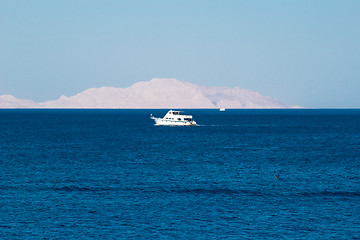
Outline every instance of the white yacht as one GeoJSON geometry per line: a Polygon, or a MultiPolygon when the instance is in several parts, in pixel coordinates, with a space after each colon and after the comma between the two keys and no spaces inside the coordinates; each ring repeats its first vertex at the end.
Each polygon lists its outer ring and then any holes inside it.
{"type": "Polygon", "coordinates": [[[182,115],[180,111],[177,111],[169,110],[166,115],[162,118],[157,118],[152,115],[151,113],[150,118],[151,120],[152,118],[155,122],[155,125],[160,125],[185,126],[196,125],[196,123],[193,119],[191,115],[182,115]]]}

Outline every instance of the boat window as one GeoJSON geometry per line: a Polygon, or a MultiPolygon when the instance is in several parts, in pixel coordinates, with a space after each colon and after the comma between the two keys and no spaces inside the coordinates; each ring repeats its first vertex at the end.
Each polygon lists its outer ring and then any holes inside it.
{"type": "Polygon", "coordinates": [[[179,121],[181,121],[181,118],[178,118],[179,121]]]}

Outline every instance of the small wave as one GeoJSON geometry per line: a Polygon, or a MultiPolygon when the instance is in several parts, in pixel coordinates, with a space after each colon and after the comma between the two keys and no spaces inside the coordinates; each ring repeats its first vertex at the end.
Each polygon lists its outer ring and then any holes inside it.
{"type": "Polygon", "coordinates": [[[15,186],[0,185],[0,190],[5,190],[3,191],[10,190],[15,190],[19,188],[15,186]]]}
{"type": "Polygon", "coordinates": [[[24,186],[20,186],[22,185],[16,186],[6,186],[2,185],[1,187],[0,185],[0,190],[4,191],[11,190],[32,191],[47,191],[68,192],[100,192],[115,191],[120,190],[116,188],[102,187],[85,187],[72,185],[68,186],[56,187],[36,186],[38,187],[24,186]]]}
{"type": "Polygon", "coordinates": [[[13,227],[5,225],[0,225],[0,228],[6,228],[11,229],[13,227]]]}
{"type": "Polygon", "coordinates": [[[177,191],[180,193],[187,193],[204,194],[234,194],[238,193],[237,191],[230,189],[209,189],[201,188],[198,188],[194,189],[184,189],[177,191]]]}
{"type": "Polygon", "coordinates": [[[332,197],[360,197],[360,192],[346,191],[321,191],[319,192],[305,192],[300,195],[302,195],[312,197],[310,196],[315,196],[332,197]]]}
{"type": "Polygon", "coordinates": [[[93,192],[94,190],[90,188],[85,187],[69,186],[65,186],[63,187],[58,187],[52,188],[53,190],[58,191],[73,192],[73,191],[82,192],[93,192]]]}
{"type": "Polygon", "coordinates": [[[229,127],[232,128],[237,127],[235,128],[240,127],[244,127],[244,125],[234,124],[212,124],[210,125],[198,125],[201,126],[212,127],[229,128],[229,127]]]}
{"type": "Polygon", "coordinates": [[[193,194],[198,195],[196,194],[217,195],[240,195],[257,196],[261,197],[267,196],[272,197],[281,195],[284,196],[297,195],[297,196],[301,195],[307,197],[314,197],[318,196],[323,197],[345,197],[349,198],[360,197],[360,192],[354,191],[330,191],[310,192],[288,193],[287,195],[286,193],[263,191],[256,191],[248,189],[241,189],[219,188],[181,188],[177,189],[166,190],[166,192],[170,192],[184,194],[193,194]]]}
{"type": "Polygon", "coordinates": [[[110,191],[115,190],[110,188],[104,187],[87,187],[69,186],[65,186],[63,187],[57,187],[51,188],[49,189],[57,191],[72,192],[99,192],[110,191]]]}
{"type": "Polygon", "coordinates": [[[259,193],[247,190],[238,189],[220,188],[184,188],[180,189],[172,189],[168,192],[174,192],[182,194],[198,194],[217,195],[260,195],[259,193]]]}

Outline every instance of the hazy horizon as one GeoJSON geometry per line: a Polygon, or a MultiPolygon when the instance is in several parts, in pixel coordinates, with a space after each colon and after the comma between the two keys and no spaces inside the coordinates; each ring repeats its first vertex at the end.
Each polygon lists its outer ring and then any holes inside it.
{"type": "Polygon", "coordinates": [[[158,1],[71,1],[19,0],[19,1],[0,1],[0,95],[9,95],[38,102],[57,99],[62,95],[72,96],[87,89],[105,86],[127,88],[139,81],[148,81],[153,78],[171,78],[206,86],[240,87],[278,99],[288,105],[309,108],[360,108],[358,93],[360,86],[360,30],[357,25],[360,21],[360,2],[355,0],[337,1],[264,1],[158,1]]]}

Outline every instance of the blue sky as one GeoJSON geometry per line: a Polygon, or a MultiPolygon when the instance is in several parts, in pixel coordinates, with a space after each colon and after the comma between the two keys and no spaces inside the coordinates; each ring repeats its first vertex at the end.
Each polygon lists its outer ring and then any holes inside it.
{"type": "Polygon", "coordinates": [[[360,0],[304,0],[300,1],[282,0],[221,0],[206,1],[198,0],[136,1],[106,0],[102,1],[80,0],[0,0],[0,95],[11,94],[17,97],[38,101],[53,100],[64,94],[70,96],[92,87],[110,86],[126,88],[139,81],[147,81],[155,77],[168,77],[201,85],[239,87],[249,89],[278,99],[287,104],[308,107],[360,107],[360,0]]]}

